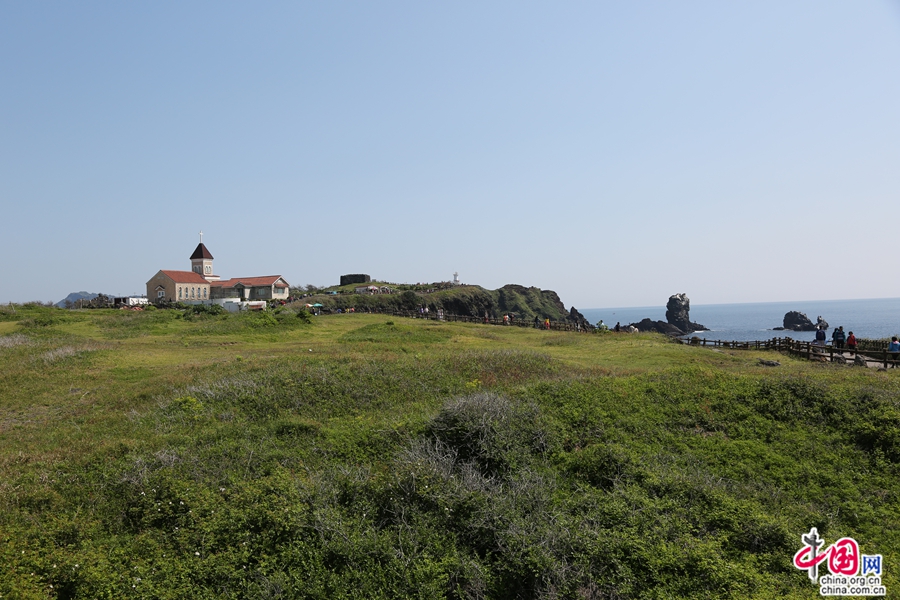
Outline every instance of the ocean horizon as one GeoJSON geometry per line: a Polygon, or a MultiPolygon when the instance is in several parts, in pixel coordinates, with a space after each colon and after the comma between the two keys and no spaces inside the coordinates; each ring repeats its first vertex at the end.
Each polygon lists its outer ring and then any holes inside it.
{"type": "MultiPolygon", "coordinates": [[[[790,337],[797,340],[812,341],[816,332],[775,331],[775,327],[782,326],[784,315],[790,311],[804,312],[814,323],[819,315],[829,324],[828,339],[835,327],[843,326],[846,334],[852,331],[858,338],[879,339],[900,335],[900,298],[884,298],[880,299],[801,301],[691,305],[690,314],[691,321],[708,327],[709,331],[696,332],[691,335],[711,340],[742,341],[763,340],[775,337],[790,337]]],[[[611,328],[618,322],[624,325],[637,322],[645,318],[665,321],[666,306],[597,308],[579,310],[595,326],[601,319],[611,328]]]]}

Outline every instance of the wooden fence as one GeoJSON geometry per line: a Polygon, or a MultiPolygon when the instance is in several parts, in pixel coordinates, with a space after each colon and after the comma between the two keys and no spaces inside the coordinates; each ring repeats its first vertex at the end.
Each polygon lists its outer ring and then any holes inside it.
{"type": "Polygon", "coordinates": [[[725,348],[765,350],[772,350],[782,352],[810,360],[845,363],[854,361],[858,354],[868,363],[876,363],[886,368],[900,366],[900,353],[894,353],[888,352],[886,343],[873,340],[866,340],[866,350],[859,347],[855,351],[844,348],[837,348],[831,345],[818,345],[814,342],[794,340],[790,338],[774,338],[770,340],[754,341],[730,341],[680,338],[684,344],[725,348]]]}
{"type": "Polygon", "coordinates": [[[564,321],[551,321],[547,323],[539,319],[537,323],[533,320],[514,318],[505,322],[503,318],[487,317],[479,317],[447,314],[439,315],[436,310],[423,313],[416,311],[394,311],[381,313],[401,317],[458,322],[475,323],[505,326],[513,326],[529,328],[547,329],[557,331],[568,331],[584,333],[589,333],[597,329],[590,325],[586,327],[564,321]]]}

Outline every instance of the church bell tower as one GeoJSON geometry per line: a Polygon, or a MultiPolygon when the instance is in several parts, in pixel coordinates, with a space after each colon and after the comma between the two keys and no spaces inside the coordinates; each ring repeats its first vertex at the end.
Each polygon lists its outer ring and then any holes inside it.
{"type": "Polygon", "coordinates": [[[213,273],[213,257],[202,241],[202,232],[200,232],[200,242],[191,256],[190,256],[192,271],[202,276],[208,281],[217,281],[221,278],[213,273]]]}

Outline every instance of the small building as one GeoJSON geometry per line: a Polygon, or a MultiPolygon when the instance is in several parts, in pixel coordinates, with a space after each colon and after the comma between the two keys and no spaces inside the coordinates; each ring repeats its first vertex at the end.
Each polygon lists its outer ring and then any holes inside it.
{"type": "Polygon", "coordinates": [[[147,297],[139,296],[129,296],[127,297],[115,297],[113,300],[114,307],[119,307],[126,306],[130,307],[137,306],[141,306],[149,304],[149,301],[147,297]]]}
{"type": "Polygon", "coordinates": [[[235,298],[245,301],[270,300],[287,300],[289,296],[289,284],[284,278],[278,275],[269,276],[234,278],[227,280],[215,281],[211,283],[212,300],[220,299],[235,298]]]}
{"type": "Polygon", "coordinates": [[[367,274],[348,274],[340,276],[340,285],[342,286],[354,284],[367,283],[371,282],[371,277],[367,274]]]}

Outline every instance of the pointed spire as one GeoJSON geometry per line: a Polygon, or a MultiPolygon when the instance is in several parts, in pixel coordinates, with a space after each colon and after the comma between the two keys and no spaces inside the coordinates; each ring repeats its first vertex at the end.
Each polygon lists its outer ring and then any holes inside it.
{"type": "Polygon", "coordinates": [[[213,257],[205,245],[201,241],[198,245],[193,253],[190,257],[191,260],[200,259],[208,259],[212,261],[213,257]]]}

